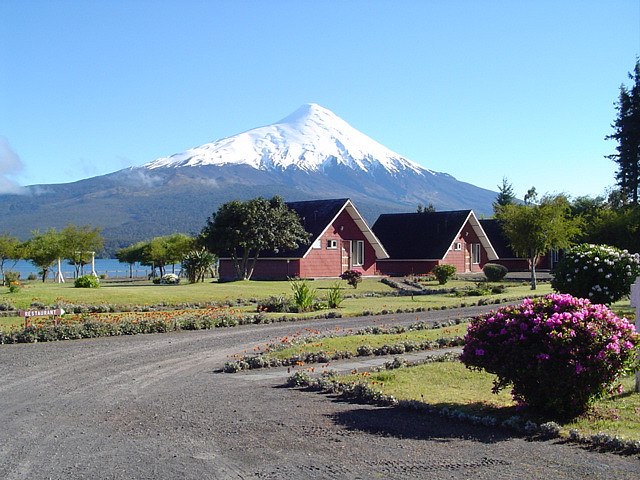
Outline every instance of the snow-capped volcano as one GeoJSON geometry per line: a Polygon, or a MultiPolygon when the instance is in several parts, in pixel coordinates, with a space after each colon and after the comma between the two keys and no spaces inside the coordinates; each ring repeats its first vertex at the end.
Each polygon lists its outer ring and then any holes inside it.
{"type": "Polygon", "coordinates": [[[294,167],[307,171],[323,171],[327,165],[343,165],[355,170],[370,172],[382,168],[391,173],[410,171],[419,175],[432,172],[390,150],[354,128],[329,110],[316,104],[306,104],[277,123],[257,128],[176,154],[147,163],[142,167],[150,169],[196,166],[245,164],[262,171],[282,170],[294,167]]]}
{"type": "Polygon", "coordinates": [[[277,123],[255,129],[136,167],[131,167],[108,174],[71,183],[25,187],[25,195],[0,195],[0,217],[6,232],[26,238],[33,229],[60,228],[70,223],[101,226],[111,250],[142,240],[176,232],[196,233],[201,230],[208,216],[224,203],[233,200],[280,195],[287,201],[314,200],[330,198],[351,198],[365,218],[372,224],[380,213],[416,211],[416,206],[433,204],[437,210],[475,209],[476,214],[491,214],[495,193],[458,180],[448,174],[430,171],[392,151],[352,127],[329,110],[310,103],[277,123]]]}

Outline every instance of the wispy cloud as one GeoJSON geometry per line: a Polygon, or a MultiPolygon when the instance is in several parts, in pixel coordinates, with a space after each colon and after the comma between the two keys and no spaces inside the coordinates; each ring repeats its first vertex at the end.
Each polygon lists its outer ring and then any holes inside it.
{"type": "Polygon", "coordinates": [[[10,177],[20,172],[25,167],[18,155],[14,152],[6,138],[0,136],[0,194],[5,193],[20,193],[22,187],[10,177]]]}

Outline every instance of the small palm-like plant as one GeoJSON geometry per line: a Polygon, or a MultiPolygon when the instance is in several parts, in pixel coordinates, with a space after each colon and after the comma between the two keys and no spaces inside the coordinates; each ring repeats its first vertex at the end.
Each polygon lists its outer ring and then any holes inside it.
{"type": "Polygon", "coordinates": [[[293,293],[293,301],[299,312],[306,312],[312,309],[316,294],[316,290],[311,288],[305,280],[291,280],[291,286],[293,293]]]}
{"type": "Polygon", "coordinates": [[[327,296],[327,303],[329,308],[339,308],[344,299],[344,295],[343,294],[341,285],[339,282],[335,282],[330,286],[327,296]]]}

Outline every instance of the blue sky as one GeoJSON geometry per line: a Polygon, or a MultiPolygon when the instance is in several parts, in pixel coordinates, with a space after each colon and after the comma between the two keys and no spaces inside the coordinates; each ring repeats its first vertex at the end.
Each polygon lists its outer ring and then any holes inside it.
{"type": "Polygon", "coordinates": [[[611,130],[618,90],[640,51],[640,4],[639,0],[579,1],[156,1],[38,1],[2,0],[0,7],[0,188],[6,191],[18,185],[69,182],[143,163],[284,118],[304,103],[317,102],[389,148],[433,170],[447,172],[464,181],[495,190],[506,175],[521,198],[533,184],[539,192],[565,192],[571,195],[597,195],[613,184],[614,164],[603,156],[613,152],[616,143],[603,139],[611,130]]]}

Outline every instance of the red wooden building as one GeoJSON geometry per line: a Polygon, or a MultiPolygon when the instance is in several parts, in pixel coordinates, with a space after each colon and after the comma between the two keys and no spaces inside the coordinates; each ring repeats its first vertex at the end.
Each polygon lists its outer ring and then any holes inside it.
{"type": "Polygon", "coordinates": [[[498,257],[479,221],[471,210],[392,214],[382,214],[371,228],[380,240],[389,254],[389,258],[378,260],[378,270],[385,275],[417,275],[430,273],[437,264],[450,264],[455,266],[458,273],[480,272],[486,263],[495,261],[498,257]]]}
{"type": "MultiPolygon", "coordinates": [[[[287,206],[298,214],[305,229],[310,235],[309,243],[291,251],[271,252],[262,252],[256,263],[252,278],[258,280],[276,280],[296,277],[303,278],[337,277],[347,270],[358,270],[365,276],[375,275],[377,271],[377,260],[388,258],[387,252],[349,199],[333,199],[295,202],[287,202],[287,206]]],[[[220,258],[219,274],[221,281],[237,279],[231,258],[220,258]]]]}

